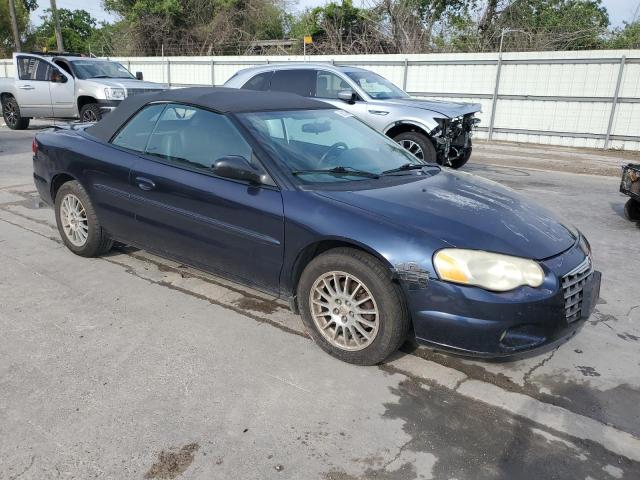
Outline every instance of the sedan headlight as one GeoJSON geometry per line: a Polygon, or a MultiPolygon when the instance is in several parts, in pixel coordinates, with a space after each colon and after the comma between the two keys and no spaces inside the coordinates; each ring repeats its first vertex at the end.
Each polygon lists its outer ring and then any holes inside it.
{"type": "Polygon", "coordinates": [[[512,290],[520,286],[527,285],[533,287],[539,287],[544,282],[544,272],[538,263],[532,260],[482,251],[450,248],[438,251],[434,257],[434,264],[440,279],[456,283],[481,287],[488,290],[501,292],[512,290]]]}
{"type": "Polygon", "coordinates": [[[117,88],[109,87],[104,89],[105,94],[105,98],[109,100],[123,100],[125,97],[125,90],[122,88],[117,88]]]}

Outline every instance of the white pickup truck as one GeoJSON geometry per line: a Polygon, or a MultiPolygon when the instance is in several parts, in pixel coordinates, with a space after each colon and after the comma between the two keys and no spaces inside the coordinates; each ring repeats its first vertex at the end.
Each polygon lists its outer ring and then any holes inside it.
{"type": "Polygon", "coordinates": [[[15,130],[26,129],[31,118],[37,117],[44,118],[79,119],[84,122],[94,122],[100,120],[103,114],[116,108],[124,98],[141,93],[166,89],[165,85],[143,81],[140,71],[134,76],[122,64],[110,60],[69,55],[50,56],[21,53],[13,53],[14,78],[0,78],[0,98],[4,120],[8,127],[15,130]]]}

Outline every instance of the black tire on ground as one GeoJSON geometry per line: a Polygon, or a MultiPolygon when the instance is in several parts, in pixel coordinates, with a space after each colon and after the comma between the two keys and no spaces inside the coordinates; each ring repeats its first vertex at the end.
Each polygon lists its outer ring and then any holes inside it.
{"type": "Polygon", "coordinates": [[[400,144],[412,153],[410,148],[406,148],[412,144],[417,144],[422,152],[422,157],[419,155],[415,155],[429,163],[439,163],[436,150],[432,142],[426,135],[416,132],[405,132],[397,135],[393,138],[394,141],[400,144]]]}
{"type": "Polygon", "coordinates": [[[101,225],[89,197],[81,184],[76,181],[69,181],[60,187],[55,197],[55,213],[56,221],[60,235],[65,245],[74,253],[80,256],[87,257],[93,257],[98,256],[107,252],[111,249],[113,242],[101,225]],[[61,209],[64,198],[69,195],[73,195],[79,200],[86,214],[86,221],[88,228],[88,234],[86,240],[83,245],[74,245],[65,232],[63,226],[61,216],[61,209]]]}
{"type": "Polygon", "coordinates": [[[81,107],[80,114],[80,120],[83,122],[96,122],[102,119],[102,114],[99,106],[95,103],[90,103],[81,107]]]}
{"type": "Polygon", "coordinates": [[[28,128],[30,122],[30,118],[21,116],[19,106],[15,98],[11,96],[6,96],[2,102],[3,117],[6,124],[10,129],[17,130],[23,130],[28,128]]]}
{"type": "Polygon", "coordinates": [[[405,301],[400,286],[392,281],[390,271],[372,255],[357,249],[340,247],[330,250],[313,259],[305,268],[298,285],[297,296],[302,318],[307,330],[315,342],[324,350],[340,360],[357,365],[374,365],[383,361],[398,349],[405,340],[410,327],[410,320],[405,301]],[[310,296],[314,283],[323,275],[333,271],[343,272],[358,279],[366,285],[374,299],[378,309],[378,331],[371,343],[361,350],[350,351],[333,345],[323,335],[313,319],[310,303],[310,296]]]}
{"type": "Polygon", "coordinates": [[[631,197],[626,203],[624,207],[624,212],[625,216],[628,220],[636,222],[640,222],[640,202],[632,198],[631,197]]]}

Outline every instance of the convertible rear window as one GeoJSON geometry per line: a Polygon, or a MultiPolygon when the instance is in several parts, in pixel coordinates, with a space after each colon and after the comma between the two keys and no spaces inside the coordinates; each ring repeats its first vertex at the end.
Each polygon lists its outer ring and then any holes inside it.
{"type": "Polygon", "coordinates": [[[154,104],[146,107],[130,120],[118,133],[112,141],[112,144],[125,148],[139,152],[144,152],[146,144],[160,114],[166,105],[160,104],[154,104]]]}

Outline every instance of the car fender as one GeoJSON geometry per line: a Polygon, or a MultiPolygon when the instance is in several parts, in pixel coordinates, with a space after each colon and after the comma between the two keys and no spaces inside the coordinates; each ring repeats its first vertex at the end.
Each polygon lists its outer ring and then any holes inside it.
{"type": "Polygon", "coordinates": [[[426,133],[428,135],[432,135],[433,130],[438,127],[438,124],[434,117],[428,122],[411,119],[407,119],[399,120],[391,122],[385,126],[382,132],[386,135],[394,128],[400,126],[411,126],[426,133]]]}

